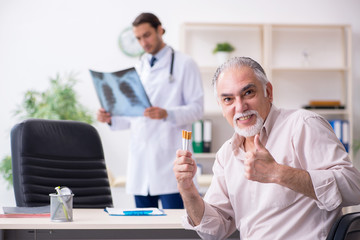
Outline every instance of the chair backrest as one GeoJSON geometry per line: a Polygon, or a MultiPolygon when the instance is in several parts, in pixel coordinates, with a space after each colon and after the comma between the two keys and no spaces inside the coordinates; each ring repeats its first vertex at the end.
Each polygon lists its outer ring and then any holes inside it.
{"type": "Polygon", "coordinates": [[[74,192],[73,208],[97,208],[112,207],[113,205],[110,187],[105,163],[103,150],[101,141],[98,133],[94,127],[86,123],[74,121],[60,120],[28,119],[12,127],[11,136],[12,166],[15,197],[17,206],[26,207],[50,205],[49,193],[55,193],[55,187],[60,186],[65,186],[70,188],[74,192]]]}
{"type": "Polygon", "coordinates": [[[330,231],[326,240],[356,240],[360,239],[360,212],[356,212],[354,213],[349,213],[342,216],[334,223],[330,231]]]}

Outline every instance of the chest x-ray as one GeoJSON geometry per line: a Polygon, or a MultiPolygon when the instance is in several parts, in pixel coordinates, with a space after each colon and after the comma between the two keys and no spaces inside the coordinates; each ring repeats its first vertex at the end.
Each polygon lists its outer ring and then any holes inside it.
{"type": "Polygon", "coordinates": [[[129,68],[121,71],[109,73],[102,72],[98,72],[90,70],[91,75],[93,79],[94,85],[102,107],[113,116],[142,116],[145,109],[151,106],[149,99],[140,80],[135,68],[129,68]]]}

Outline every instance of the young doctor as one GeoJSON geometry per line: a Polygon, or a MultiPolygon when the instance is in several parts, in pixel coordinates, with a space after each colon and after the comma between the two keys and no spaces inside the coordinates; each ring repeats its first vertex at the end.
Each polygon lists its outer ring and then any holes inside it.
{"type": "Polygon", "coordinates": [[[146,53],[141,58],[135,67],[140,77],[152,105],[144,111],[144,117],[124,117],[112,116],[103,109],[99,109],[97,116],[98,121],[108,123],[112,130],[131,129],[131,135],[126,187],[127,193],[135,195],[136,207],[157,207],[160,199],[163,209],[183,208],[183,203],[177,187],[177,182],[172,168],[176,151],[181,145],[182,130],[190,130],[193,122],[203,117],[203,88],[199,69],[191,58],[177,51],[165,44],[162,37],[165,31],[157,17],[151,13],[142,13],[133,21],[133,32],[146,53]]]}

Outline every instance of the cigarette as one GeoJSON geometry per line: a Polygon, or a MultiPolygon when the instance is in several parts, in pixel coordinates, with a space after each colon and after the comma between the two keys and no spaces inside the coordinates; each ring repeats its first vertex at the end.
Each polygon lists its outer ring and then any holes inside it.
{"type": "Polygon", "coordinates": [[[183,150],[187,150],[189,149],[189,145],[191,141],[191,137],[192,133],[191,131],[182,130],[182,148],[183,150]]]}

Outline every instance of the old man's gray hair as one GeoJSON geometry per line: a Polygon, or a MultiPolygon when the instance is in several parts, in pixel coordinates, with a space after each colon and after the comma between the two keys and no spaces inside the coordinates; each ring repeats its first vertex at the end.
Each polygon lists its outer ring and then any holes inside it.
{"type": "Polygon", "coordinates": [[[259,63],[252,59],[248,57],[235,57],[230,59],[224,63],[219,67],[217,69],[214,75],[212,82],[214,89],[215,96],[217,97],[217,92],[216,88],[218,79],[220,74],[226,70],[234,68],[247,67],[251,68],[254,72],[256,77],[262,84],[264,88],[264,92],[266,97],[266,85],[269,81],[267,78],[264,70],[259,63]]]}

